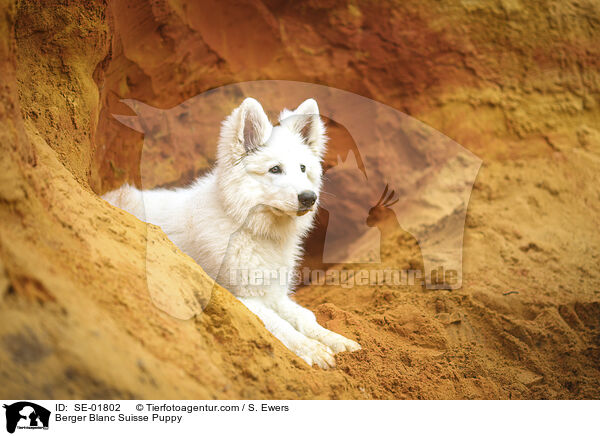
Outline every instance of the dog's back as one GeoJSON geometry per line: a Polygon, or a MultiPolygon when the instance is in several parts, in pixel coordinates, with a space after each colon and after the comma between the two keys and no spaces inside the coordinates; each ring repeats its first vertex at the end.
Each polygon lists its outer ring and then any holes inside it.
{"type": "Polygon", "coordinates": [[[111,204],[132,214],[142,221],[146,221],[144,204],[142,192],[136,188],[127,184],[125,184],[120,187],[103,195],[102,198],[109,202],[111,204]]]}

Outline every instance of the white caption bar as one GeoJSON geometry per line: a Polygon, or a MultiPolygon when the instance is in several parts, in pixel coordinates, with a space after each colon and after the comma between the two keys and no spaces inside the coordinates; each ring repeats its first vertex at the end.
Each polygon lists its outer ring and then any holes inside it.
{"type": "Polygon", "coordinates": [[[598,431],[597,422],[598,401],[259,401],[162,401],[146,400],[114,401],[80,401],[4,400],[5,410],[0,419],[0,435],[11,431],[16,435],[112,435],[169,435],[206,434],[213,431],[222,434],[233,434],[237,432],[245,436],[253,434],[287,436],[298,434],[368,434],[394,432],[393,434],[419,435],[426,434],[452,435],[561,434],[587,434],[591,431],[598,431]],[[41,434],[33,430],[44,430],[41,434]]]}

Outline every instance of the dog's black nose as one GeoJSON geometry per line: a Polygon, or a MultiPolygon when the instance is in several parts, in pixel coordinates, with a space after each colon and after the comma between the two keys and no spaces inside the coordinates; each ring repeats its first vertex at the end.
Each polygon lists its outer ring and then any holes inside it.
{"type": "Polygon", "coordinates": [[[317,196],[315,192],[306,190],[302,192],[298,195],[298,199],[301,206],[308,208],[312,206],[316,202],[317,196]]]}

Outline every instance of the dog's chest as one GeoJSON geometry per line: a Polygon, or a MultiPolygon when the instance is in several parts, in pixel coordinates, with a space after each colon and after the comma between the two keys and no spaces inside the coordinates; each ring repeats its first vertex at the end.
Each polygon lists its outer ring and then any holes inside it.
{"type": "Polygon", "coordinates": [[[269,239],[257,239],[248,232],[240,232],[239,237],[234,237],[235,241],[230,242],[236,247],[230,247],[235,249],[237,257],[242,263],[253,267],[276,268],[293,268],[295,264],[298,252],[297,244],[293,241],[286,241],[282,242],[269,239]]]}

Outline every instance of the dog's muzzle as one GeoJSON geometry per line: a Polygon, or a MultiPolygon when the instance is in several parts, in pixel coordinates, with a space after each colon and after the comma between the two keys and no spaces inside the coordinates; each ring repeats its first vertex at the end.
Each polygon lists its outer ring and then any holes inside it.
{"type": "Polygon", "coordinates": [[[315,203],[317,199],[317,195],[315,192],[307,190],[302,192],[298,195],[299,206],[297,216],[301,216],[307,213],[312,210],[312,207],[315,203]]]}

